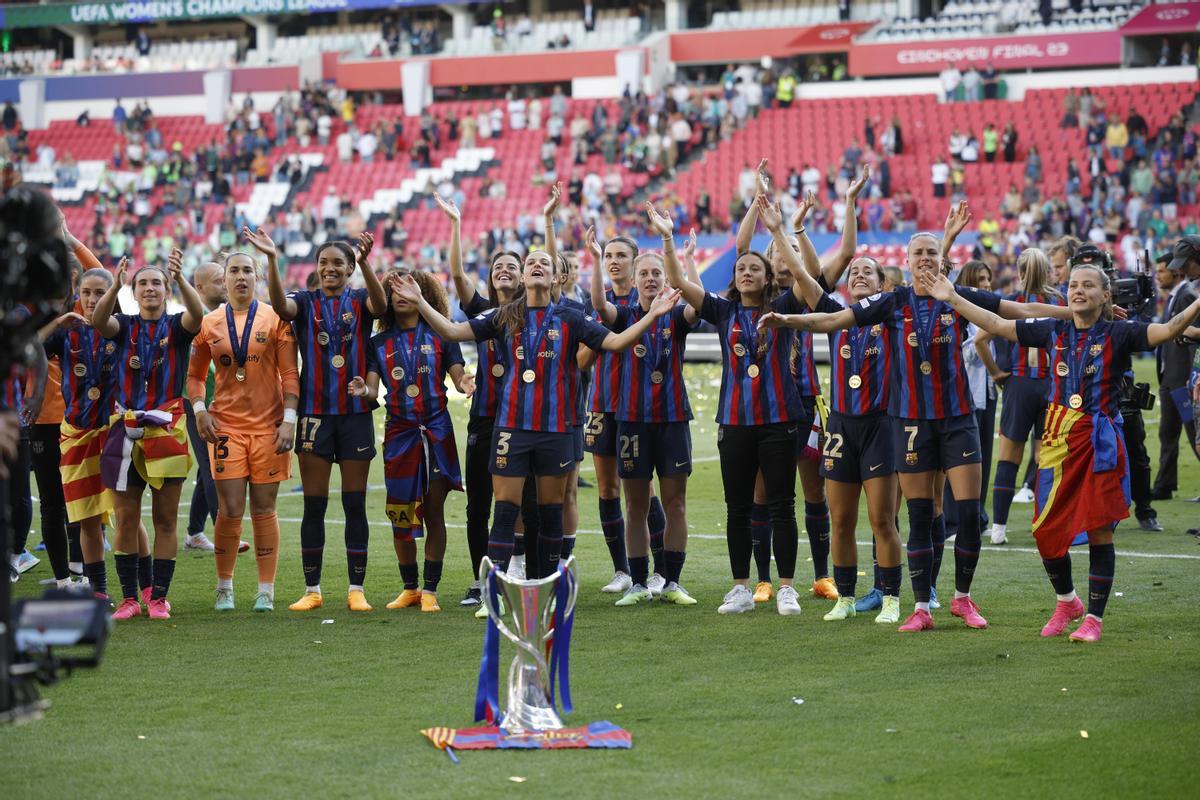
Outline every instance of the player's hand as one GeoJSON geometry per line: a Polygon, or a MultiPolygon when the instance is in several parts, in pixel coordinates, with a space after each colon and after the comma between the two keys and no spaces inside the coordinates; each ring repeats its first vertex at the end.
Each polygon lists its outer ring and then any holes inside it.
{"type": "Polygon", "coordinates": [[[281,454],[291,450],[294,439],[294,427],[295,423],[286,422],[282,422],[276,427],[275,438],[275,450],[276,454],[281,454]]]}
{"type": "Polygon", "coordinates": [[[473,374],[469,373],[464,373],[462,377],[455,385],[457,390],[464,395],[469,396],[473,395],[475,388],[475,378],[473,374]]]}
{"type": "Polygon", "coordinates": [[[113,287],[114,290],[118,289],[126,284],[127,280],[127,274],[129,263],[128,256],[123,256],[118,264],[113,287]]]}
{"type": "Polygon", "coordinates": [[[365,265],[373,247],[374,241],[373,235],[367,231],[360,232],[360,234],[356,243],[357,261],[358,265],[365,265]]]}
{"type": "Polygon", "coordinates": [[[948,277],[939,271],[930,271],[928,272],[918,272],[915,276],[918,283],[924,288],[926,292],[937,300],[948,301],[955,293],[954,285],[949,281],[948,277]]]}
{"type": "Polygon", "coordinates": [[[680,289],[665,289],[658,294],[652,303],[649,313],[650,317],[657,318],[668,313],[674,308],[679,301],[682,293],[680,289]]]}
{"type": "Polygon", "coordinates": [[[182,266],[183,252],[174,247],[169,255],[167,269],[169,274],[174,281],[178,284],[182,283],[184,279],[182,273],[182,266]]]}
{"type": "Polygon", "coordinates": [[[694,260],[697,250],[697,235],[694,227],[690,229],[688,242],[685,246],[683,256],[684,254],[685,259],[694,260]]]}
{"type": "Polygon", "coordinates": [[[847,193],[847,204],[854,204],[862,190],[870,179],[870,166],[865,164],[859,177],[849,185],[847,193]]]}
{"type": "Polygon", "coordinates": [[[552,218],[557,211],[561,202],[561,189],[559,183],[555,182],[550,188],[550,196],[543,208],[543,216],[546,218],[552,218]]]}
{"type": "Polygon", "coordinates": [[[667,212],[659,212],[654,206],[652,202],[646,201],[646,210],[651,228],[664,239],[673,236],[674,226],[673,221],[667,212]]]}
{"type": "Polygon", "coordinates": [[[756,170],[756,194],[764,196],[770,193],[770,180],[767,171],[769,158],[762,158],[760,161],[756,170]]]}
{"type": "Polygon", "coordinates": [[[361,376],[354,376],[348,384],[348,394],[353,397],[366,397],[368,392],[367,386],[364,380],[361,376]]]}
{"type": "Polygon", "coordinates": [[[777,329],[787,327],[790,315],[785,315],[772,311],[760,316],[757,325],[758,330],[771,329],[777,329]]]}
{"type": "Polygon", "coordinates": [[[584,237],[585,245],[592,256],[595,264],[595,268],[599,268],[602,260],[602,251],[597,241],[595,228],[594,225],[588,227],[585,232],[584,237]]]}
{"type": "Polygon", "coordinates": [[[778,207],[771,203],[765,195],[760,194],[756,198],[755,202],[758,209],[759,218],[768,231],[774,232],[781,229],[783,222],[782,215],[778,207]]]}
{"type": "Polygon", "coordinates": [[[1114,320],[1127,320],[1129,317],[1129,313],[1122,306],[1112,305],[1112,313],[1114,320]]]}
{"type": "Polygon", "coordinates": [[[1006,371],[999,371],[992,375],[993,382],[999,387],[1003,387],[1008,379],[1011,375],[1011,373],[1006,371]]]}
{"type": "Polygon", "coordinates": [[[966,200],[962,200],[956,205],[951,205],[945,224],[944,231],[945,239],[955,239],[965,228],[970,221],[972,216],[966,200]]]}
{"type": "Polygon", "coordinates": [[[213,444],[217,443],[219,426],[208,411],[196,411],[196,425],[198,433],[202,439],[213,444]]]}
{"type": "Polygon", "coordinates": [[[803,226],[806,217],[817,204],[817,199],[814,193],[809,190],[802,198],[791,218],[790,222],[792,232],[803,226]]]}
{"type": "Polygon", "coordinates": [[[397,275],[393,285],[393,291],[401,298],[417,306],[423,298],[420,288],[410,273],[405,275],[397,275]]]}
{"type": "Polygon", "coordinates": [[[270,237],[261,227],[252,232],[248,227],[244,227],[242,232],[245,239],[257,250],[268,258],[268,260],[273,260],[277,258],[278,252],[276,245],[270,237]]]}
{"type": "Polygon", "coordinates": [[[68,330],[89,324],[85,317],[75,312],[67,312],[56,319],[56,328],[64,330],[68,330]]]}
{"type": "Polygon", "coordinates": [[[461,213],[453,199],[447,200],[442,198],[436,191],[433,196],[436,203],[453,225],[461,223],[461,213]]]}

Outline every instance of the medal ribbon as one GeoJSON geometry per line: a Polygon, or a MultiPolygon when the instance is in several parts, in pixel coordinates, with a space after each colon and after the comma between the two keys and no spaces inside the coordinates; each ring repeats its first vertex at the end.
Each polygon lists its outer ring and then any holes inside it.
{"type": "Polygon", "coordinates": [[[521,334],[521,340],[524,353],[523,364],[526,370],[533,369],[536,362],[536,354],[553,322],[557,304],[552,303],[545,309],[545,313],[534,337],[530,338],[530,326],[527,324],[522,327],[521,334]]]}
{"type": "Polygon", "coordinates": [[[1091,356],[1090,351],[1096,328],[1095,324],[1088,330],[1084,340],[1081,344],[1077,344],[1078,338],[1078,330],[1072,322],[1067,331],[1068,345],[1065,355],[1070,372],[1067,378],[1068,396],[1079,394],[1082,400],[1081,388],[1083,379],[1083,365],[1085,353],[1089,356],[1089,360],[1094,360],[1095,356],[1091,356]]]}
{"type": "Polygon", "coordinates": [[[405,347],[405,336],[403,332],[397,332],[393,339],[393,359],[398,360],[405,373],[402,383],[417,383],[417,353],[424,336],[425,330],[423,321],[419,321],[415,329],[412,333],[411,347],[405,347]]]}
{"type": "Polygon", "coordinates": [[[654,324],[642,336],[642,340],[647,352],[647,362],[653,371],[661,372],[660,368],[663,361],[663,342],[665,338],[662,333],[670,326],[670,314],[666,314],[657,319],[654,324]]]}
{"type": "Polygon", "coordinates": [[[923,304],[919,302],[915,290],[909,287],[910,301],[914,314],[914,328],[917,334],[918,351],[922,362],[930,362],[929,352],[936,326],[938,322],[940,301],[932,301],[929,308],[925,309],[927,315],[922,313],[923,304]]]}
{"type": "Polygon", "coordinates": [[[143,380],[143,388],[147,395],[149,382],[153,372],[153,365],[161,353],[160,340],[169,329],[169,319],[165,314],[157,320],[152,321],[143,319],[139,315],[137,333],[136,348],[140,364],[139,371],[143,380]],[[146,332],[152,324],[151,335],[147,337],[146,332]]]}
{"type": "MultiPolygon", "coordinates": [[[[745,340],[745,345],[748,349],[747,356],[750,362],[756,364],[758,357],[758,334],[755,313],[758,309],[747,309],[739,303],[736,313],[737,320],[741,330],[741,338],[745,340]]],[[[745,368],[742,373],[745,374],[745,368]]]]}
{"type": "Polygon", "coordinates": [[[335,353],[339,354],[344,351],[343,337],[345,329],[343,321],[343,315],[350,312],[351,306],[349,293],[345,291],[336,298],[322,296],[319,304],[321,313],[317,320],[318,326],[325,330],[331,338],[331,343],[335,343],[335,353]],[[335,300],[337,304],[336,313],[334,307],[335,300]]]}
{"type": "Polygon", "coordinates": [[[868,331],[861,328],[856,328],[846,331],[847,341],[851,350],[850,367],[851,375],[861,375],[861,371],[870,338],[868,331]]]}
{"type": "Polygon", "coordinates": [[[84,365],[87,371],[84,376],[86,384],[90,386],[99,386],[99,354],[101,346],[102,338],[97,336],[94,328],[89,323],[75,330],[71,334],[77,347],[68,349],[79,351],[79,356],[75,358],[75,363],[80,363],[84,365]]]}
{"type": "Polygon", "coordinates": [[[240,341],[237,334],[233,309],[230,304],[226,302],[226,318],[231,347],[234,359],[238,368],[243,368],[248,358],[251,329],[257,312],[258,302],[256,299],[250,303],[240,341]]]}

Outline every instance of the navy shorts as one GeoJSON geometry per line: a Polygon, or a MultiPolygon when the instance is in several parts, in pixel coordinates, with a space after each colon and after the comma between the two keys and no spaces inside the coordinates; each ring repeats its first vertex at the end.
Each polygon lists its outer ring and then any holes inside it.
{"type": "Polygon", "coordinates": [[[337,463],[345,461],[374,459],[376,452],[376,434],[371,411],[342,415],[312,415],[299,417],[296,424],[296,453],[301,454],[315,455],[328,461],[337,463]]]}
{"type": "Polygon", "coordinates": [[[618,422],[618,476],[625,479],[651,479],[656,471],[660,477],[675,475],[690,475],[692,470],[690,422],[656,423],[628,422],[618,422]]]}
{"type": "Polygon", "coordinates": [[[980,445],[978,429],[974,413],[940,419],[894,419],[893,441],[896,470],[901,473],[916,473],[939,470],[945,471],[958,466],[981,463],[980,445]]]}
{"type": "Polygon", "coordinates": [[[871,479],[890,476],[896,473],[893,436],[894,420],[884,412],[863,416],[850,416],[831,411],[828,417],[821,462],[821,476],[830,480],[848,483],[862,483],[871,479]]]}
{"type": "Polygon", "coordinates": [[[572,427],[572,435],[574,451],[574,460],[578,463],[583,462],[585,453],[584,446],[584,434],[582,425],[577,425],[572,427]]]}
{"type": "Polygon", "coordinates": [[[1032,432],[1039,440],[1042,435],[1046,408],[1048,403],[1049,387],[1049,378],[1032,378],[1015,376],[1009,378],[1004,384],[1002,390],[1002,404],[1000,424],[1000,434],[1012,441],[1024,444],[1032,432]]]}
{"type": "Polygon", "coordinates": [[[617,457],[617,421],[614,413],[589,411],[583,428],[584,438],[584,449],[594,455],[617,457]]]}
{"type": "Polygon", "coordinates": [[[489,469],[493,475],[516,477],[564,475],[573,471],[576,464],[574,457],[574,437],[570,432],[558,433],[528,431],[497,427],[493,433],[492,454],[489,469]]]}
{"type": "Polygon", "coordinates": [[[796,438],[796,456],[798,462],[801,458],[808,443],[812,428],[817,413],[815,396],[800,395],[801,416],[796,418],[797,431],[796,438]]]}

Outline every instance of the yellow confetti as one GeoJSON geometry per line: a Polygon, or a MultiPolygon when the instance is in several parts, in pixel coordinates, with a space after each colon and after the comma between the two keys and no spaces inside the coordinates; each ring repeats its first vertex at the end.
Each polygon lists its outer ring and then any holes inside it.
{"type": "Polygon", "coordinates": [[[1061,689],[1061,692],[1065,693],[1069,690],[1065,687],[1061,689]]]}
{"type": "Polygon", "coordinates": [[[147,736],[143,735],[139,735],[136,737],[140,740],[145,740],[147,736]]]}
{"type": "Polygon", "coordinates": [[[615,705],[615,709],[620,710],[624,707],[622,703],[618,703],[615,705]]]}
{"type": "Polygon", "coordinates": [[[510,776],[510,782],[518,783],[522,783],[526,782],[527,778],[520,776],[510,776]]]}
{"type": "Polygon", "coordinates": [[[867,574],[863,571],[858,571],[857,574],[860,577],[865,577],[866,575],[867,574]]]}
{"type": "Polygon", "coordinates": [[[1089,737],[1089,733],[1085,730],[1080,730],[1080,734],[1081,738],[1086,739],[1090,738],[1089,737]]]}

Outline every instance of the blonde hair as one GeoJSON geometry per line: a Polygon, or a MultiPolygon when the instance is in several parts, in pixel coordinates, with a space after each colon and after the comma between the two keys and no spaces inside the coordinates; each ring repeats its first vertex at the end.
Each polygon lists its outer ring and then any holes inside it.
{"type": "Polygon", "coordinates": [[[1062,300],[1062,296],[1051,283],[1051,267],[1049,257],[1041,250],[1037,248],[1025,248],[1018,257],[1017,265],[1021,280],[1022,292],[1027,299],[1047,297],[1062,300]]]}

